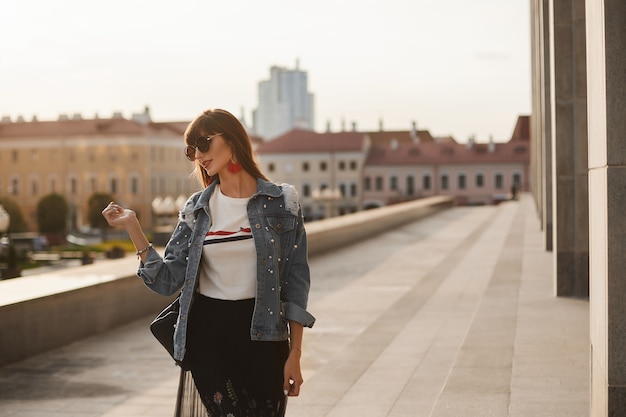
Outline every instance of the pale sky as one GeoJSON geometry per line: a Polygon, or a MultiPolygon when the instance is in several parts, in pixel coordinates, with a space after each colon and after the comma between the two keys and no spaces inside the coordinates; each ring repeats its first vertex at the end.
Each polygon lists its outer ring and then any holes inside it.
{"type": "Polygon", "coordinates": [[[309,89],[315,96],[315,130],[324,131],[329,121],[332,131],[340,130],[343,119],[348,130],[355,121],[359,130],[377,130],[381,118],[386,130],[409,130],[413,121],[436,136],[452,135],[461,143],[474,134],[478,142],[486,142],[491,134],[497,142],[509,140],[519,114],[530,114],[530,29],[528,0],[312,0],[218,0],[109,0],[105,2],[78,0],[1,0],[0,5],[0,116],[56,120],[61,113],[81,113],[84,118],[109,117],[118,110],[127,118],[149,106],[153,121],[189,121],[206,108],[225,108],[238,116],[243,113],[248,124],[252,123],[251,111],[258,105],[257,83],[268,78],[271,65],[294,68],[298,59],[300,68],[309,74],[309,89]]]}

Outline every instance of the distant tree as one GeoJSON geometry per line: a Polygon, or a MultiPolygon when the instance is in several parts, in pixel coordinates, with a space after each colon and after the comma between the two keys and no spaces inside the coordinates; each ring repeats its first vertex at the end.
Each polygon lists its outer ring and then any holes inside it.
{"type": "Polygon", "coordinates": [[[102,210],[113,200],[113,196],[107,193],[95,193],[90,196],[88,203],[88,220],[91,227],[94,228],[100,229],[104,231],[110,227],[102,214],[102,210]]]}
{"type": "Polygon", "coordinates": [[[26,232],[28,228],[23,216],[22,212],[19,206],[13,199],[6,197],[0,197],[0,204],[10,216],[10,222],[8,232],[11,233],[17,233],[26,232]]]}
{"type": "Polygon", "coordinates": [[[52,193],[42,198],[37,205],[37,219],[39,227],[39,231],[42,233],[60,233],[65,232],[67,226],[67,222],[69,210],[68,204],[64,197],[60,194],[52,193]]]}

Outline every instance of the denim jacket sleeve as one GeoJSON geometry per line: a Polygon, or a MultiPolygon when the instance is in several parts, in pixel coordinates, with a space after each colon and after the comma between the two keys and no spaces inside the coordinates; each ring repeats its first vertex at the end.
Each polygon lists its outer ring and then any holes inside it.
{"type": "Polygon", "coordinates": [[[297,218],[294,245],[287,266],[287,274],[284,285],[281,292],[282,303],[285,319],[295,321],[306,327],[311,327],[315,324],[315,319],[307,310],[308,297],[310,285],[310,272],[308,262],[306,230],[305,232],[302,210],[295,189],[289,185],[283,184],[283,189],[285,204],[289,209],[292,204],[291,210],[297,211],[297,218]]]}
{"type": "Polygon", "coordinates": [[[155,250],[149,251],[145,264],[141,261],[137,274],[144,282],[146,286],[156,293],[168,296],[173,294],[182,287],[184,283],[191,238],[192,238],[192,223],[189,218],[193,209],[196,194],[189,199],[180,213],[178,223],[171,237],[166,246],[163,257],[155,250]]]}

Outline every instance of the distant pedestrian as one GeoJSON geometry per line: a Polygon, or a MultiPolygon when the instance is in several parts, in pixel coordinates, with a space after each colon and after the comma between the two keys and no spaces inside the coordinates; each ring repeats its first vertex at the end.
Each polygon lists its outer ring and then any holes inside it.
{"type": "Polygon", "coordinates": [[[299,198],[293,186],[274,184],[266,178],[255,161],[250,140],[241,123],[229,112],[222,110],[207,110],[190,123],[184,135],[186,156],[195,166],[204,189],[189,198],[179,216],[179,221],[162,257],[149,243],[133,211],[112,202],[102,211],[110,226],[124,226],[134,244],[141,260],[138,274],[149,288],[160,294],[172,295],[182,288],[179,319],[174,336],[174,358],[187,363],[209,416],[283,416],[288,396],[298,396],[303,381],[300,363],[303,327],[312,327],[316,319],[306,310],[310,281],[306,238],[299,198]]]}

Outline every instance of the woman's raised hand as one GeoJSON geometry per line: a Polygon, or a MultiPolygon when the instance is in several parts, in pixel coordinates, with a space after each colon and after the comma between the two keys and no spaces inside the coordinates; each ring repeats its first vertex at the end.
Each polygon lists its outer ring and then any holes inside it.
{"type": "Polygon", "coordinates": [[[129,209],[125,209],[114,202],[110,202],[105,208],[102,213],[105,218],[110,226],[114,227],[125,226],[128,221],[136,218],[135,212],[129,209]]]}

